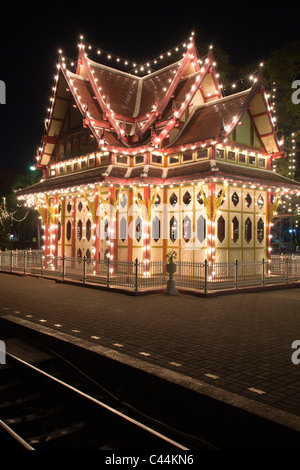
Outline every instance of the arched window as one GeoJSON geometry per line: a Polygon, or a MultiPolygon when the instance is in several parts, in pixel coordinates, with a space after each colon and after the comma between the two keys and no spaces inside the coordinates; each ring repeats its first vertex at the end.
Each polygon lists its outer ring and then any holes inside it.
{"type": "Polygon", "coordinates": [[[221,243],[224,241],[225,237],[225,221],[222,215],[221,215],[218,220],[217,227],[217,233],[218,239],[221,243]]]}
{"type": "Polygon", "coordinates": [[[183,233],[183,239],[184,239],[186,243],[192,238],[192,232],[191,221],[189,217],[187,216],[186,216],[183,221],[183,225],[182,229],[183,233]]]}
{"type": "Polygon", "coordinates": [[[67,222],[66,231],[66,235],[68,242],[71,238],[71,234],[72,230],[71,222],[69,221],[67,222]]]}
{"type": "MultiPolygon", "coordinates": [[[[218,194],[217,196],[218,198],[221,197],[222,193],[222,189],[221,189],[218,194]]],[[[225,195],[223,195],[221,205],[223,205],[225,201],[225,195]]]]}
{"type": "Polygon", "coordinates": [[[127,203],[127,199],[125,194],[122,194],[121,198],[120,196],[120,204],[123,209],[124,209],[127,203]]]}
{"type": "Polygon", "coordinates": [[[206,237],[206,219],[201,214],[197,221],[197,237],[200,243],[203,243],[206,237]]]}
{"type": "Polygon", "coordinates": [[[238,206],[237,205],[239,202],[239,197],[237,193],[235,191],[232,195],[232,198],[231,198],[234,205],[234,206],[238,206]]]}
{"type": "Polygon", "coordinates": [[[171,193],[173,194],[171,195],[169,200],[170,204],[174,207],[176,204],[178,199],[175,193],[171,193]]]}
{"type": "Polygon", "coordinates": [[[86,223],[86,239],[89,241],[91,237],[91,222],[89,219],[86,223]]]}
{"type": "Polygon", "coordinates": [[[173,216],[170,220],[169,229],[170,227],[170,232],[169,236],[172,242],[174,243],[177,238],[178,238],[178,234],[177,221],[175,217],[173,216]]]}
{"type": "Polygon", "coordinates": [[[158,207],[161,202],[161,199],[159,194],[157,194],[155,201],[155,206],[158,207]]]}
{"type": "Polygon", "coordinates": [[[79,241],[82,239],[82,222],[83,221],[79,220],[77,226],[77,237],[79,241]]]}
{"type": "Polygon", "coordinates": [[[142,238],[142,219],[138,216],[135,223],[135,238],[139,243],[142,238]]]}
{"type": "Polygon", "coordinates": [[[248,244],[251,241],[252,237],[252,223],[250,218],[248,217],[245,222],[245,240],[248,244]]]}
{"type": "Polygon", "coordinates": [[[247,195],[245,197],[245,201],[246,207],[250,208],[248,207],[250,207],[252,203],[252,199],[249,193],[247,193],[247,195]]]}
{"type": "Polygon", "coordinates": [[[239,221],[236,216],[232,219],[232,239],[235,244],[239,238],[239,221]]]}
{"type": "Polygon", "coordinates": [[[153,219],[152,224],[152,239],[157,243],[160,238],[160,221],[158,217],[157,216],[153,219]]]}
{"type": "Polygon", "coordinates": [[[189,205],[191,201],[192,198],[190,193],[187,190],[183,196],[183,202],[185,205],[189,205]]]}
{"type": "Polygon", "coordinates": [[[72,209],[72,205],[70,201],[69,201],[67,205],[67,209],[68,213],[70,213],[72,209]]]}
{"type": "Polygon", "coordinates": [[[127,222],[125,217],[122,217],[120,223],[120,239],[124,242],[126,240],[127,236],[127,222]]]}
{"type": "Polygon", "coordinates": [[[203,201],[201,192],[199,191],[197,195],[197,200],[200,205],[203,205],[203,201]]]}
{"type": "Polygon", "coordinates": [[[109,223],[107,219],[105,220],[104,229],[104,236],[107,241],[109,239],[109,235],[108,231],[109,227],[109,223]]]}
{"type": "Polygon", "coordinates": [[[260,243],[263,241],[264,237],[264,223],[262,219],[260,217],[257,223],[257,238],[260,243]]]}
{"type": "Polygon", "coordinates": [[[260,194],[257,200],[257,204],[260,209],[262,208],[264,204],[264,200],[262,196],[260,194]]]}

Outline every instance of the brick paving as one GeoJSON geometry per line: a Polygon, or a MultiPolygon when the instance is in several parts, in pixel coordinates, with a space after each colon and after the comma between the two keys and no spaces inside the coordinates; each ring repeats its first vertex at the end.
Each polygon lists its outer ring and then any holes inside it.
{"type": "Polygon", "coordinates": [[[293,351],[291,347],[294,340],[300,340],[300,288],[205,298],[182,294],[172,297],[156,294],[144,296],[133,296],[59,283],[45,279],[0,273],[0,315],[10,315],[51,328],[91,343],[100,345],[138,359],[184,375],[235,394],[295,415],[300,416],[300,365],[293,364],[291,358],[293,351]]]}

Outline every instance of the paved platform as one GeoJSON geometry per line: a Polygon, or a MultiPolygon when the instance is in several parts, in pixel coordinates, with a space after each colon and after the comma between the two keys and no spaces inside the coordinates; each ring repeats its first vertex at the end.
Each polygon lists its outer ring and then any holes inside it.
{"type": "Polygon", "coordinates": [[[49,328],[58,334],[66,336],[70,341],[79,339],[88,344],[114,352],[116,357],[130,358],[137,364],[144,364],[163,371],[169,379],[182,377],[184,382],[205,383],[240,399],[244,402],[257,403],[259,408],[268,407],[287,417],[300,429],[300,365],[292,363],[292,343],[300,338],[300,288],[252,293],[245,293],[207,298],[181,294],[175,297],[156,294],[134,297],[123,294],[59,283],[45,279],[0,273],[0,316],[9,316],[49,328]]]}

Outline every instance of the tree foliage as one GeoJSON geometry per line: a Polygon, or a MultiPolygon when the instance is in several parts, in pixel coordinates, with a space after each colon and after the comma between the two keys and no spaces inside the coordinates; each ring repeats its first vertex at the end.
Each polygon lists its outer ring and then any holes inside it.
{"type": "Polygon", "coordinates": [[[24,206],[18,202],[16,195],[16,190],[29,186],[39,181],[41,176],[40,172],[16,173],[2,169],[0,174],[7,177],[7,182],[1,186],[2,190],[0,196],[0,250],[10,249],[33,248],[38,246],[39,226],[39,221],[38,214],[32,209],[24,206]]]}
{"type": "MultiPolygon", "coordinates": [[[[270,104],[274,104],[274,108],[276,120],[276,128],[279,138],[284,137],[285,149],[288,153],[300,151],[300,102],[297,106],[292,100],[292,94],[296,91],[292,86],[293,82],[300,79],[300,41],[295,41],[285,45],[271,52],[264,64],[262,70],[265,88],[270,97],[270,104]],[[295,139],[295,144],[291,141],[295,139]],[[296,148],[293,149],[294,144],[296,148]]],[[[260,69],[260,63],[251,63],[244,66],[232,66],[229,54],[218,45],[214,45],[213,49],[213,53],[217,63],[217,69],[220,73],[220,78],[225,90],[224,94],[227,95],[245,89],[253,84],[249,79],[251,75],[257,73],[260,69]],[[233,83],[235,83],[235,88],[231,88],[233,83]]],[[[285,176],[289,177],[289,164],[287,158],[282,158],[277,163],[277,171],[285,176]]],[[[197,50],[203,54],[209,47],[207,43],[202,43],[197,46],[197,50]]],[[[299,179],[299,172],[296,167],[295,179],[299,179]]]]}
{"type": "Polygon", "coordinates": [[[292,83],[296,80],[300,78],[300,41],[289,43],[274,51],[267,60],[264,67],[265,75],[270,91],[274,90],[277,115],[277,122],[278,130],[287,136],[295,132],[297,139],[300,139],[300,105],[294,104],[292,100],[292,94],[294,90],[292,88],[292,83]]]}

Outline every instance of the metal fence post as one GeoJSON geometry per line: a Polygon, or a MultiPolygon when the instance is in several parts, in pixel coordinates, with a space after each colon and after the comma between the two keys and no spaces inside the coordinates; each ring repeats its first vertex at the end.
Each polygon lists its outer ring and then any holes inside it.
{"type": "Polygon", "coordinates": [[[135,262],[135,290],[137,293],[138,289],[138,260],[136,257],[135,262]]]}
{"type": "Polygon", "coordinates": [[[12,273],[13,269],[13,253],[11,250],[10,255],[10,270],[12,273]]]}
{"type": "Polygon", "coordinates": [[[208,263],[207,259],[205,259],[204,264],[204,293],[207,293],[208,287],[208,263]]]}
{"type": "Polygon", "coordinates": [[[289,266],[288,257],[286,257],[286,283],[290,282],[289,281],[289,271],[288,273],[289,269],[289,266]]]}
{"type": "Polygon", "coordinates": [[[262,284],[264,287],[265,283],[265,260],[263,257],[262,262],[262,284]]]}
{"type": "Polygon", "coordinates": [[[62,278],[64,281],[66,272],[65,259],[65,255],[63,255],[62,258],[62,273],[61,271],[62,278]]]}
{"type": "Polygon", "coordinates": [[[27,254],[25,250],[24,252],[24,274],[26,274],[26,258],[27,254]]]}
{"type": "Polygon", "coordinates": [[[85,285],[86,281],[86,258],[84,255],[83,260],[83,282],[85,285]]]}
{"type": "Polygon", "coordinates": [[[235,288],[238,289],[238,259],[235,259],[235,288]]]}
{"type": "Polygon", "coordinates": [[[295,274],[295,270],[294,265],[295,267],[294,260],[294,254],[292,254],[291,261],[291,275],[293,278],[295,274]]]}
{"type": "Polygon", "coordinates": [[[106,284],[107,282],[107,287],[110,287],[110,265],[111,261],[109,256],[107,259],[107,279],[106,284]]]}

